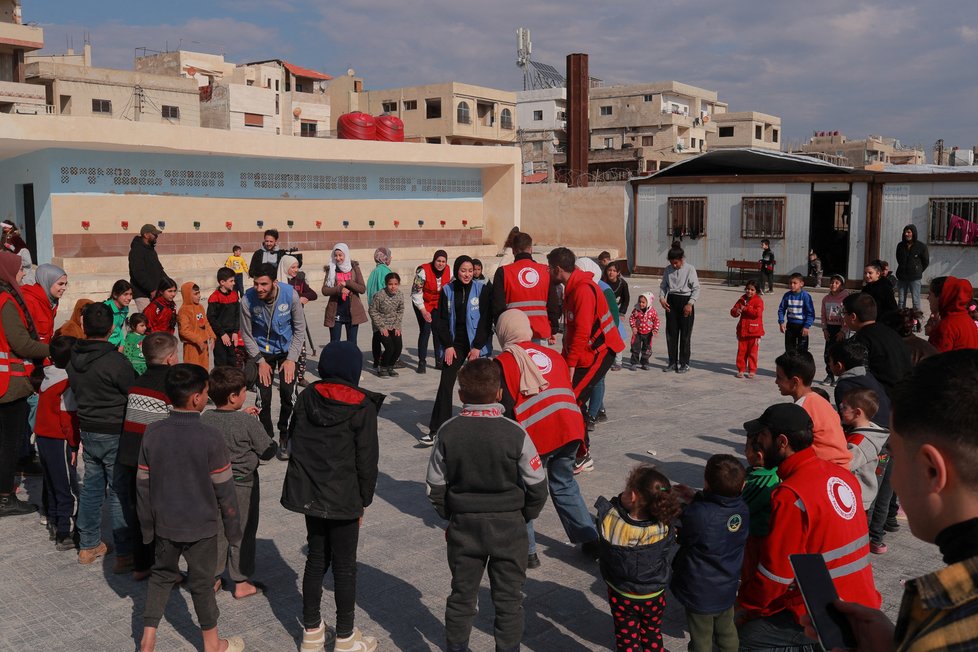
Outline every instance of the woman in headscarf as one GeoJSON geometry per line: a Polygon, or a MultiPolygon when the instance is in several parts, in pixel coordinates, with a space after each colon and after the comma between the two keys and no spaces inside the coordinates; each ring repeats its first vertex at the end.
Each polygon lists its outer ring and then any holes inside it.
{"type": "Polygon", "coordinates": [[[29,410],[28,397],[35,393],[29,378],[35,360],[39,361],[49,356],[49,346],[40,340],[19,286],[24,274],[19,255],[0,250],[0,342],[0,354],[4,354],[6,364],[0,371],[0,516],[31,514],[37,509],[34,505],[15,499],[14,477],[20,450],[27,432],[29,410]]]}
{"type": "MultiPolygon", "coordinates": [[[[300,271],[300,264],[298,258],[290,255],[284,255],[279,262],[277,277],[278,283],[286,283],[293,287],[300,298],[303,308],[307,303],[318,299],[318,294],[305,282],[305,273],[300,271]]],[[[307,354],[305,340],[297,365],[297,383],[304,388],[307,384],[305,374],[307,354]]]]}
{"type": "MultiPolygon", "coordinates": [[[[375,294],[384,289],[386,276],[393,271],[389,266],[391,261],[391,250],[386,247],[379,247],[374,251],[375,269],[371,272],[366,284],[366,294],[368,313],[369,315],[369,308],[375,294]]],[[[373,357],[373,367],[377,369],[381,355],[381,346],[380,329],[374,329],[371,346],[373,357]]]]}
{"type": "Polygon", "coordinates": [[[52,264],[41,264],[35,272],[35,284],[20,287],[21,293],[29,311],[41,342],[49,343],[54,334],[54,324],[60,300],[67,288],[68,282],[66,271],[52,264]]]}
{"type": "MultiPolygon", "coordinates": [[[[558,351],[533,343],[533,332],[526,313],[517,309],[511,309],[500,314],[495,330],[504,351],[495,359],[501,370],[502,399],[505,415],[524,426],[538,451],[547,476],[551,497],[569,540],[588,549],[595,547],[598,535],[573,473],[575,459],[579,450],[584,444],[585,427],[581,412],[576,403],[569,370],[565,361],[558,351]]],[[[541,564],[536,550],[532,521],[527,523],[529,542],[528,568],[536,568],[541,564]]]]}
{"type": "Polygon", "coordinates": [[[442,288],[438,306],[432,316],[432,323],[435,336],[444,349],[444,361],[438,389],[429,424],[429,433],[423,436],[420,441],[423,445],[433,445],[435,436],[441,425],[451,417],[455,382],[459,370],[466,360],[489,356],[492,350],[488,343],[491,332],[491,293],[485,290],[485,282],[473,280],[474,270],[471,257],[463,255],[455,259],[453,280],[442,288]]]}
{"type": "MultiPolygon", "coordinates": [[[[437,308],[442,288],[451,281],[451,273],[447,265],[447,253],[439,248],[434,254],[431,262],[423,264],[417,268],[411,292],[411,297],[419,327],[418,346],[418,362],[417,373],[421,374],[426,373],[426,362],[429,338],[432,331],[432,312],[437,308]]],[[[442,352],[439,340],[434,337],[435,368],[440,369],[443,363],[442,352]]]]}
{"type": "Polygon", "coordinates": [[[348,246],[344,243],[338,243],[333,249],[322,291],[329,299],[325,312],[324,325],[330,329],[330,341],[340,341],[344,324],[346,328],[346,340],[356,343],[359,325],[367,321],[367,314],[359,296],[366,292],[366,287],[358,262],[351,259],[348,246]]]}

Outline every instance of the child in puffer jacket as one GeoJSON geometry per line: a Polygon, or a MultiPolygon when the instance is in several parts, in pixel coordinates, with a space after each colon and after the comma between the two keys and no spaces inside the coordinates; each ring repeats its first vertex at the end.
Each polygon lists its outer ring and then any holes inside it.
{"type": "Polygon", "coordinates": [[[731,316],[739,318],[737,329],[738,350],[736,361],[737,369],[736,378],[752,378],[756,375],[758,361],[759,341],[764,334],[763,319],[764,303],[758,292],[756,281],[748,280],[745,286],[745,292],[730,311],[731,316]]]}
{"type": "Polygon", "coordinates": [[[647,370],[651,354],[652,337],[658,334],[660,323],[659,318],[652,301],[653,293],[643,293],[639,298],[635,307],[629,317],[629,323],[633,332],[631,347],[631,361],[632,367],[641,361],[641,369],[647,370]]]}

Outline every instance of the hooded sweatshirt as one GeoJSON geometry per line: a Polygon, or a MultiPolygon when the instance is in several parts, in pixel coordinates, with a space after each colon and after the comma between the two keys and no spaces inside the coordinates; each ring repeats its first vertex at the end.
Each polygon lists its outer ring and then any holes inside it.
{"type": "Polygon", "coordinates": [[[184,342],[183,359],[185,363],[197,364],[205,369],[209,369],[209,353],[208,340],[216,340],[216,336],[208,321],[204,307],[199,303],[195,303],[193,293],[194,282],[186,282],[181,287],[182,298],[183,302],[178,314],[179,339],[184,342]]]}
{"type": "Polygon", "coordinates": [[[901,237],[901,241],[897,246],[895,258],[897,263],[896,276],[898,280],[903,281],[920,280],[929,264],[929,255],[927,246],[918,240],[917,226],[908,223],[900,234],[909,229],[912,233],[912,239],[908,242],[901,237]]]}
{"type": "Polygon", "coordinates": [[[940,353],[959,349],[978,348],[978,327],[968,312],[969,306],[974,304],[972,285],[967,280],[949,276],[941,291],[939,302],[939,310],[941,318],[929,339],[940,353]]]}
{"type": "Polygon", "coordinates": [[[70,318],[55,333],[55,335],[71,336],[80,339],[85,339],[85,335],[81,323],[81,314],[83,309],[88,305],[94,302],[90,299],[79,299],[76,303],[70,318]]]}
{"type": "Polygon", "coordinates": [[[78,405],[78,414],[81,432],[121,435],[123,427],[129,389],[136,379],[135,371],[124,355],[118,352],[117,347],[104,340],[92,340],[78,341],[72,352],[67,371],[70,385],[78,405]]]}
{"type": "Polygon", "coordinates": [[[147,245],[141,236],[137,235],[132,240],[128,257],[130,280],[134,298],[149,298],[152,292],[156,291],[164,275],[164,270],[160,261],[154,245],[147,245]]]}

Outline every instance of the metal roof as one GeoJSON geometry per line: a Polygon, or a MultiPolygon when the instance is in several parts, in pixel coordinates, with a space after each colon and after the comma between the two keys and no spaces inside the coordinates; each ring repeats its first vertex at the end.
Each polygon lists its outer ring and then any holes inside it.
{"type": "Polygon", "coordinates": [[[647,176],[633,179],[638,182],[648,179],[670,177],[725,176],[768,174],[831,174],[846,175],[855,172],[852,168],[835,165],[811,157],[768,150],[741,148],[710,151],[676,163],[664,169],[647,176]]]}

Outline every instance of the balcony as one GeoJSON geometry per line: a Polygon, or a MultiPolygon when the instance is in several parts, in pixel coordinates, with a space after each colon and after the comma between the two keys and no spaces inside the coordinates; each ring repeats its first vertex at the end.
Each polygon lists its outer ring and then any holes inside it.
{"type": "Polygon", "coordinates": [[[8,46],[29,51],[42,49],[44,45],[43,29],[39,27],[27,25],[22,25],[11,23],[0,23],[0,46],[8,46]]]}
{"type": "Polygon", "coordinates": [[[44,86],[32,84],[4,81],[0,81],[0,103],[6,104],[8,103],[38,105],[44,106],[46,103],[45,90],[44,86]]]}

